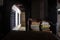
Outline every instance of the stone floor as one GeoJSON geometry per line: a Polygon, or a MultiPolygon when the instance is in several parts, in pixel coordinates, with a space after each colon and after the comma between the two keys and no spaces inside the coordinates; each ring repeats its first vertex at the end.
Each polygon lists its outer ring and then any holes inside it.
{"type": "Polygon", "coordinates": [[[20,31],[26,31],[26,28],[24,27],[19,28],[20,31]]]}

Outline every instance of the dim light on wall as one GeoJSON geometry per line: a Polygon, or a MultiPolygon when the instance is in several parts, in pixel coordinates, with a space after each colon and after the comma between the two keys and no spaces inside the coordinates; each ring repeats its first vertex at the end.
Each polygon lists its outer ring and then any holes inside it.
{"type": "Polygon", "coordinates": [[[60,9],[57,9],[57,11],[60,11],[60,9]]]}

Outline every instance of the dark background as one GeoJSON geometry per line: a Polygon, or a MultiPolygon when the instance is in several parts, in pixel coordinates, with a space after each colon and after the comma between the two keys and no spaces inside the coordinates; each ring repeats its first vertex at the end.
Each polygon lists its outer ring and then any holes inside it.
{"type": "Polygon", "coordinates": [[[47,19],[48,21],[52,22],[51,27],[52,32],[55,34],[56,34],[56,29],[57,17],[57,7],[56,9],[57,5],[57,0],[32,0],[32,7],[31,14],[32,18],[40,19],[44,20],[42,19],[47,19]]]}
{"type": "MultiPolygon", "coordinates": [[[[21,2],[24,5],[25,8],[25,11],[26,11],[26,31],[28,31],[27,19],[28,20],[28,18],[32,17],[31,18],[38,18],[39,19],[43,17],[43,18],[46,18],[46,17],[49,18],[50,21],[53,22],[53,24],[55,24],[54,26],[52,25],[52,28],[53,30],[52,31],[53,31],[53,33],[56,33],[57,11],[56,10],[57,3],[56,2],[57,2],[56,0],[47,0],[47,5],[46,6],[47,6],[47,9],[44,8],[42,11],[42,13],[41,13],[40,7],[41,5],[40,5],[40,1],[42,1],[42,0],[5,0],[3,1],[3,5],[0,6],[0,33],[2,33],[2,34],[7,34],[10,31],[10,12],[11,12],[11,8],[14,3],[18,3],[19,2],[21,2]],[[47,12],[44,11],[44,13],[43,13],[43,10],[46,10],[47,12]],[[47,14],[47,16],[44,16],[45,14],[47,14]],[[43,16],[41,17],[41,16],[43,16]],[[43,13],[43,14],[42,13],[43,13]]],[[[44,6],[44,7],[46,7],[44,6]]],[[[44,0],[43,1],[44,1],[44,0]]],[[[43,8],[43,7],[42,7],[43,8]]]]}

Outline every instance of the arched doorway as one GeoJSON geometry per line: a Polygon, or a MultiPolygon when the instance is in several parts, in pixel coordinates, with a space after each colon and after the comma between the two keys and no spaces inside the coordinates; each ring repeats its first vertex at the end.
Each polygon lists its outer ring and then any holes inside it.
{"type": "Polygon", "coordinates": [[[11,29],[14,30],[25,30],[25,12],[22,4],[19,4],[17,3],[13,5],[11,9],[11,13],[10,20],[11,29]]]}

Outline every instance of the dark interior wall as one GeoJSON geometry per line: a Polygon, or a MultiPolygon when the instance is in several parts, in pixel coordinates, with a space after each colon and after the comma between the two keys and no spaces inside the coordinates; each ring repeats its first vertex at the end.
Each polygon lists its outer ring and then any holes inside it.
{"type": "Polygon", "coordinates": [[[2,11],[3,6],[0,6],[0,31],[2,34],[2,15],[3,9],[2,11]]]}
{"type": "Polygon", "coordinates": [[[31,13],[32,18],[35,18],[42,19],[42,20],[46,18],[48,13],[47,12],[47,0],[32,0],[31,8],[32,6],[31,10],[32,8],[31,13]]]}
{"type": "Polygon", "coordinates": [[[32,4],[31,5],[32,9],[31,10],[31,14],[32,18],[40,18],[40,0],[32,0],[32,4]]]}
{"type": "Polygon", "coordinates": [[[2,27],[3,24],[3,20],[2,22],[3,18],[3,0],[0,0],[0,34],[1,32],[0,37],[3,33],[3,25],[2,27]]]}
{"type": "Polygon", "coordinates": [[[47,16],[47,0],[40,0],[40,17],[43,21],[47,16]]]}
{"type": "Polygon", "coordinates": [[[0,6],[4,5],[3,4],[3,0],[0,0],[0,6]]]}
{"type": "Polygon", "coordinates": [[[3,18],[3,0],[0,0],[0,40],[2,39],[4,35],[3,30],[4,30],[2,24],[3,26],[3,20],[2,22],[3,18]]]}
{"type": "Polygon", "coordinates": [[[57,1],[56,3],[57,0],[48,0],[48,14],[50,18],[53,18],[49,20],[53,21],[53,23],[56,23],[57,17],[57,7],[56,9],[57,5],[57,1]]]}
{"type": "Polygon", "coordinates": [[[52,27],[53,34],[54,32],[56,35],[56,28],[57,16],[57,9],[56,8],[57,4],[57,0],[48,0],[48,16],[49,20],[53,23],[51,27],[52,27]]]}

